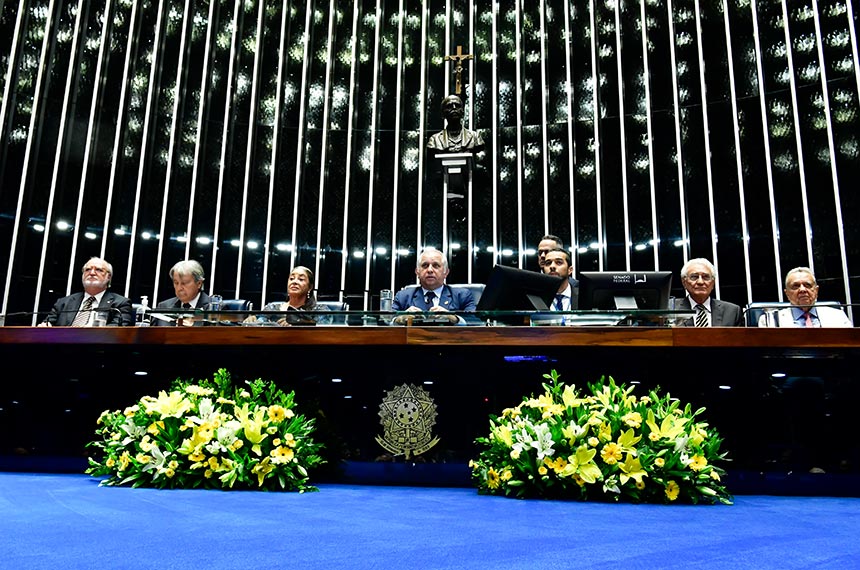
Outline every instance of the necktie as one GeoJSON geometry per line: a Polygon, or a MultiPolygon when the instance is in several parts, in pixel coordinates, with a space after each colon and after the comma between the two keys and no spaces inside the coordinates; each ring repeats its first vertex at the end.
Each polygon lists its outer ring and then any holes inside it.
{"type": "Polygon", "coordinates": [[[89,296],[84,302],[81,308],[75,317],[71,325],[74,327],[83,327],[89,324],[91,310],[96,297],[89,296]]]}
{"type": "Polygon", "coordinates": [[[700,304],[696,306],[695,327],[708,327],[708,320],[706,310],[703,305],[700,304]]]}
{"type": "Polygon", "coordinates": [[[182,306],[182,308],[186,309],[190,309],[191,307],[190,303],[183,303],[182,306]]]}
{"type": "Polygon", "coordinates": [[[555,309],[558,311],[563,311],[564,309],[563,301],[565,296],[561,294],[557,294],[556,296],[555,309]]]}
{"type": "Polygon", "coordinates": [[[813,321],[810,313],[806,311],[805,316],[805,326],[808,327],[814,327],[813,321]]]}
{"type": "Polygon", "coordinates": [[[436,297],[436,295],[434,291],[428,291],[425,295],[425,304],[426,302],[427,309],[431,309],[434,305],[434,300],[436,297]]]}

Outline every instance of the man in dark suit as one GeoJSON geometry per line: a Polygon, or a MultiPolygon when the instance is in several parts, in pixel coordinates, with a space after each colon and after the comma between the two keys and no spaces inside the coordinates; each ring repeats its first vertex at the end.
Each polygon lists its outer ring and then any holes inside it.
{"type": "MultiPolygon", "coordinates": [[[[451,311],[475,311],[476,304],[471,291],[464,288],[452,287],[444,283],[449,271],[447,258],[442,252],[432,247],[428,247],[422,251],[418,258],[416,270],[420,286],[405,288],[398,292],[392,302],[392,310],[397,311],[444,313],[451,311]]],[[[456,315],[448,315],[446,319],[452,323],[466,323],[456,315]]],[[[402,314],[395,319],[396,323],[403,324],[406,320],[402,314]]]]}
{"type": "MultiPolygon", "coordinates": [[[[168,299],[157,304],[155,313],[152,319],[152,325],[159,326],[191,326],[201,324],[203,322],[187,318],[178,318],[174,320],[169,320],[160,316],[159,309],[171,309],[172,315],[174,309],[185,309],[191,311],[197,308],[203,309],[210,304],[210,296],[202,290],[205,279],[205,273],[201,264],[195,260],[184,260],[178,262],[170,269],[169,275],[173,283],[176,296],[168,299]]],[[[171,317],[166,313],[163,317],[171,317]]]]}
{"type": "Polygon", "coordinates": [[[85,291],[63,297],[56,301],[47,317],[39,326],[65,326],[88,327],[95,326],[99,323],[109,326],[129,326],[135,323],[130,299],[108,290],[112,279],[112,265],[101,258],[93,257],[86,262],[82,270],[82,283],[85,291]]]}
{"type": "Polygon", "coordinates": [[[579,286],[578,281],[573,276],[573,269],[571,263],[571,256],[566,250],[559,248],[552,248],[545,254],[542,269],[543,273],[555,276],[565,277],[567,279],[561,282],[556,298],[550,307],[550,311],[569,311],[578,309],[578,302],[579,286]]]}
{"type": "Polygon", "coordinates": [[[543,236],[539,242],[537,251],[539,271],[542,271],[544,266],[547,254],[551,251],[557,249],[564,249],[563,242],[560,237],[551,234],[547,234],[543,236]]]}
{"type": "Polygon", "coordinates": [[[696,315],[692,318],[679,322],[677,326],[716,327],[722,327],[743,326],[743,313],[739,306],[731,303],[711,298],[711,294],[715,286],[716,272],[715,268],[709,260],[702,258],[690,259],[682,268],[681,273],[682,283],[687,293],[684,299],[676,303],[674,308],[678,310],[696,310],[696,315]]]}

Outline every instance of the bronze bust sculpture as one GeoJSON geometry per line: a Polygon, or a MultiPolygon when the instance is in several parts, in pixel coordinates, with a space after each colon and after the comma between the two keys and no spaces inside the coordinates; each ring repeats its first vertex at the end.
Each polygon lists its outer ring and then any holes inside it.
{"type": "Polygon", "coordinates": [[[431,136],[428,141],[426,148],[435,154],[444,153],[472,152],[476,153],[483,150],[484,142],[479,133],[465,128],[462,124],[464,109],[463,103],[458,95],[449,95],[443,99],[441,106],[442,115],[446,122],[446,127],[441,131],[431,136]]]}

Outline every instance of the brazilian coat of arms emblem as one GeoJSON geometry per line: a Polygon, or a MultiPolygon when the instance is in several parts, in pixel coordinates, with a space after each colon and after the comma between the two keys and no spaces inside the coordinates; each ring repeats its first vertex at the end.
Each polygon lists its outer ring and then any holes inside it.
{"type": "Polygon", "coordinates": [[[432,431],[437,414],[436,406],[428,392],[418,386],[404,384],[388,391],[380,406],[379,414],[383,428],[383,434],[375,438],[378,443],[389,452],[396,455],[404,455],[406,459],[424,453],[438,443],[439,438],[433,436],[432,431]]]}

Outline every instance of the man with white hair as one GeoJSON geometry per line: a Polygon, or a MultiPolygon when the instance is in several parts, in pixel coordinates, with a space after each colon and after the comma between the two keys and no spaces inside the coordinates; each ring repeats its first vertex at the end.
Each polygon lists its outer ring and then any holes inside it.
{"type": "Polygon", "coordinates": [[[819,292],[819,288],[813,271],[807,267],[797,267],[792,269],[786,274],[784,291],[792,306],[778,311],[775,319],[768,319],[764,314],[759,320],[759,327],[815,327],[850,328],[854,326],[848,317],[840,308],[823,306],[816,306],[819,292]]]}
{"type": "Polygon", "coordinates": [[[692,318],[679,322],[677,326],[714,327],[730,327],[743,325],[743,314],[741,309],[738,305],[712,298],[711,295],[715,287],[716,269],[709,260],[702,258],[694,258],[685,263],[681,270],[682,283],[687,293],[684,299],[676,303],[674,309],[679,310],[695,310],[697,314],[692,318]]]}
{"type": "MultiPolygon", "coordinates": [[[[467,320],[460,316],[448,313],[463,311],[474,312],[477,306],[473,295],[469,289],[451,286],[445,283],[449,270],[447,258],[444,253],[433,247],[426,247],[418,257],[415,271],[419,281],[419,286],[404,288],[395,295],[392,305],[393,311],[420,312],[430,312],[441,321],[449,322],[453,324],[467,324],[467,320]]],[[[412,320],[406,315],[398,315],[394,320],[394,324],[408,324],[412,320]]]]}

